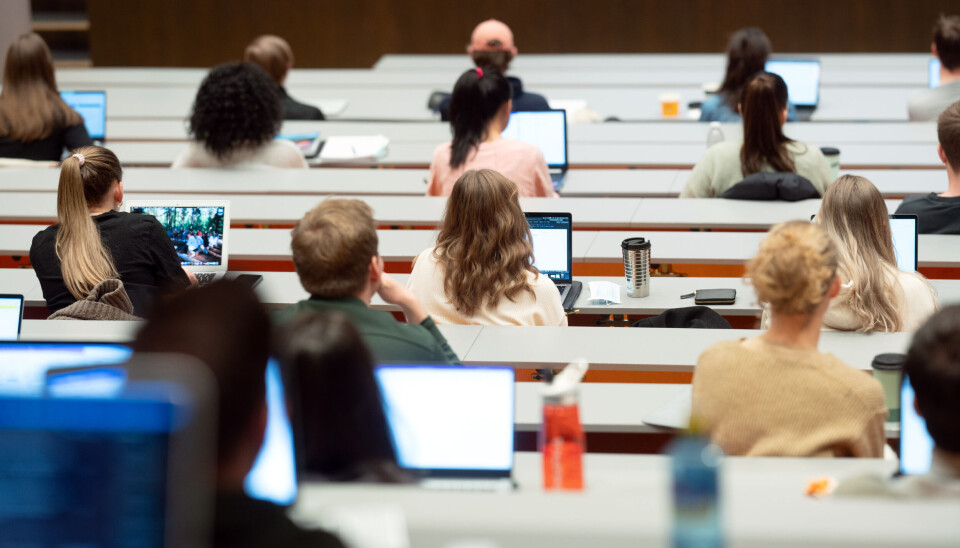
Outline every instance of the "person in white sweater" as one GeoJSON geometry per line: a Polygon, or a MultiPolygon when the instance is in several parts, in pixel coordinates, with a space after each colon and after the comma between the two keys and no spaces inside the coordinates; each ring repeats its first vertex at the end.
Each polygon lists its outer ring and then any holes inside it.
{"type": "Polygon", "coordinates": [[[455,183],[448,201],[435,247],[423,251],[415,260],[407,285],[418,298],[430,316],[439,324],[558,326],[567,324],[558,289],[548,277],[540,275],[533,265],[532,237],[523,212],[518,203],[518,186],[496,171],[483,169],[466,171],[455,183]]]}

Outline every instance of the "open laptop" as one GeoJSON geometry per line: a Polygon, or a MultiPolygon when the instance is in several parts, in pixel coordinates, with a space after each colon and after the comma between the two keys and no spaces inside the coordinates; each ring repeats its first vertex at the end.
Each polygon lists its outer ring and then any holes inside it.
{"type": "Polygon", "coordinates": [[[546,110],[544,111],[518,111],[511,113],[509,124],[501,134],[502,138],[517,140],[536,145],[542,152],[549,169],[554,188],[560,189],[569,166],[567,154],[568,150],[566,114],[566,110],[546,110]]]}
{"type": "Polygon", "coordinates": [[[195,275],[202,286],[217,280],[226,275],[228,266],[228,255],[230,218],[228,201],[192,201],[184,199],[171,201],[131,201],[126,205],[130,213],[152,215],[164,226],[183,265],[195,275]]]}
{"type": "Polygon", "coordinates": [[[928,69],[929,74],[928,78],[928,82],[929,88],[937,88],[940,84],[940,77],[941,65],[940,60],[936,58],[929,60],[928,69]]]}
{"type": "Polygon", "coordinates": [[[900,404],[900,473],[905,474],[924,474],[929,471],[934,447],[934,443],[927,430],[924,418],[918,414],[914,406],[915,393],[910,383],[909,377],[905,376],[901,385],[900,404]]]}
{"type": "Polygon", "coordinates": [[[23,295],[8,294],[0,294],[0,340],[15,340],[19,337],[22,321],[24,303],[24,299],[23,295]]]}
{"type": "Polygon", "coordinates": [[[889,216],[893,243],[898,269],[907,272],[916,272],[918,268],[918,215],[913,215],[894,214],[889,216]]]}
{"type": "Polygon", "coordinates": [[[62,91],[60,94],[62,99],[83,118],[85,126],[89,135],[95,144],[102,145],[105,139],[105,132],[107,115],[106,108],[106,91],[62,91]]]}
{"type": "Polygon", "coordinates": [[[383,365],[376,368],[376,376],[384,401],[384,409],[392,434],[399,464],[420,479],[423,487],[457,490],[503,491],[513,489],[512,473],[514,454],[514,370],[510,367],[461,367],[414,365],[383,365]]]}
{"type": "Polygon", "coordinates": [[[527,212],[525,216],[531,231],[534,256],[534,265],[540,273],[554,281],[561,295],[564,310],[571,311],[582,289],[582,282],[572,280],[572,215],[568,213],[547,213],[527,212]]]}
{"type": "Polygon", "coordinates": [[[789,101],[796,107],[798,120],[810,120],[819,102],[819,96],[821,73],[820,61],[813,59],[776,59],[767,61],[765,68],[767,72],[778,74],[786,83],[788,89],[789,101]]]}

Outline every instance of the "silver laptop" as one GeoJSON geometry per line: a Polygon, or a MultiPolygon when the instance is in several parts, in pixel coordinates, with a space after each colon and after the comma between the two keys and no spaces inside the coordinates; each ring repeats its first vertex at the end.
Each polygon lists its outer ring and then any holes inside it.
{"type": "Polygon", "coordinates": [[[461,367],[418,365],[382,365],[377,368],[376,376],[384,401],[384,409],[391,430],[399,464],[421,480],[422,486],[437,489],[499,491],[513,489],[512,473],[514,454],[514,370],[510,367],[461,367]]]}
{"type": "Polygon", "coordinates": [[[0,340],[15,340],[19,337],[22,321],[24,303],[24,299],[23,295],[11,294],[0,294],[0,340]]]}
{"type": "Polygon", "coordinates": [[[60,94],[62,99],[83,118],[85,127],[91,139],[98,145],[102,145],[105,140],[105,134],[107,114],[106,109],[106,91],[62,91],[60,94]]]}
{"type": "Polygon", "coordinates": [[[568,213],[550,213],[528,212],[525,216],[531,231],[534,256],[534,265],[540,273],[551,279],[557,286],[565,310],[572,310],[582,288],[582,282],[572,280],[572,215],[568,213]]]}
{"type": "Polygon", "coordinates": [[[568,148],[566,114],[565,110],[548,110],[544,111],[516,111],[511,114],[508,126],[501,134],[503,138],[516,140],[535,145],[541,150],[550,171],[554,189],[559,189],[562,185],[569,166],[567,155],[568,148]]]}
{"type": "Polygon", "coordinates": [[[765,68],[767,72],[778,74],[785,82],[788,89],[789,100],[796,108],[799,120],[809,120],[818,105],[821,73],[820,61],[813,59],[777,59],[767,61],[765,68]]]}
{"type": "Polygon", "coordinates": [[[193,201],[185,199],[166,201],[131,201],[127,206],[130,213],[153,215],[165,228],[181,261],[182,265],[196,276],[201,286],[217,280],[226,275],[228,266],[229,233],[230,219],[228,201],[193,201]]]}

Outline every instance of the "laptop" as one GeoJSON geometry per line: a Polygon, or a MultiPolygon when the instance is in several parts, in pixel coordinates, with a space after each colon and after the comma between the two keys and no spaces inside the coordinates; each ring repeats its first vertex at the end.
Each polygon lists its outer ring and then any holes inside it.
{"type": "Polygon", "coordinates": [[[87,132],[96,145],[104,144],[107,114],[106,107],[106,91],[62,91],[60,94],[62,99],[83,118],[87,132]]]}
{"type": "Polygon", "coordinates": [[[789,100],[796,108],[799,120],[810,120],[819,102],[819,95],[821,72],[820,60],[810,59],[777,59],[767,61],[765,68],[767,72],[778,74],[786,83],[788,90],[789,100]]]}
{"type": "Polygon", "coordinates": [[[890,218],[891,232],[898,269],[906,272],[916,272],[918,268],[918,215],[892,214],[890,218]]]}
{"type": "Polygon", "coordinates": [[[560,293],[564,310],[571,311],[582,290],[582,282],[572,280],[572,215],[568,213],[524,213],[531,231],[534,256],[534,265],[540,273],[551,279],[556,285],[560,293]]]}
{"type": "Polygon", "coordinates": [[[228,241],[230,221],[229,208],[229,201],[191,201],[187,200],[165,201],[134,201],[127,204],[129,213],[152,215],[164,226],[183,265],[196,276],[201,286],[211,283],[226,275],[228,266],[228,241]]]}
{"type": "Polygon", "coordinates": [[[0,294],[0,340],[15,340],[19,337],[22,321],[24,303],[24,299],[23,295],[8,294],[0,294]]]}
{"type": "Polygon", "coordinates": [[[941,64],[939,59],[934,58],[934,59],[929,60],[928,69],[929,73],[928,80],[929,88],[937,88],[940,84],[940,78],[941,64]]]}
{"type": "Polygon", "coordinates": [[[568,148],[566,114],[566,110],[546,110],[544,111],[518,111],[511,113],[510,120],[507,127],[501,134],[503,138],[521,141],[535,145],[541,150],[549,169],[554,189],[561,189],[569,164],[567,154],[568,148]]]}
{"type": "Polygon", "coordinates": [[[929,471],[934,447],[934,443],[927,430],[924,418],[918,414],[914,406],[915,393],[910,383],[909,377],[905,376],[901,386],[900,403],[900,473],[905,474],[924,474],[929,471]]]}
{"type": "Polygon", "coordinates": [[[420,479],[421,485],[428,488],[456,490],[505,491],[515,487],[512,477],[514,453],[514,370],[510,367],[472,366],[468,368],[445,366],[411,365],[383,365],[376,368],[376,375],[400,466],[420,479]]]}

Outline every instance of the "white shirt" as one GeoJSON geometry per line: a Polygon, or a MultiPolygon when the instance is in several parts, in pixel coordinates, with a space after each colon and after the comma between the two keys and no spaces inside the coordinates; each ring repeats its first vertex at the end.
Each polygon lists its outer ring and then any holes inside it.
{"type": "Polygon", "coordinates": [[[191,142],[172,164],[172,168],[216,168],[225,167],[248,168],[264,167],[283,168],[305,168],[309,167],[301,151],[293,142],[285,140],[273,140],[256,149],[241,149],[234,152],[223,159],[218,158],[206,149],[201,142],[195,141],[191,142]]]}

